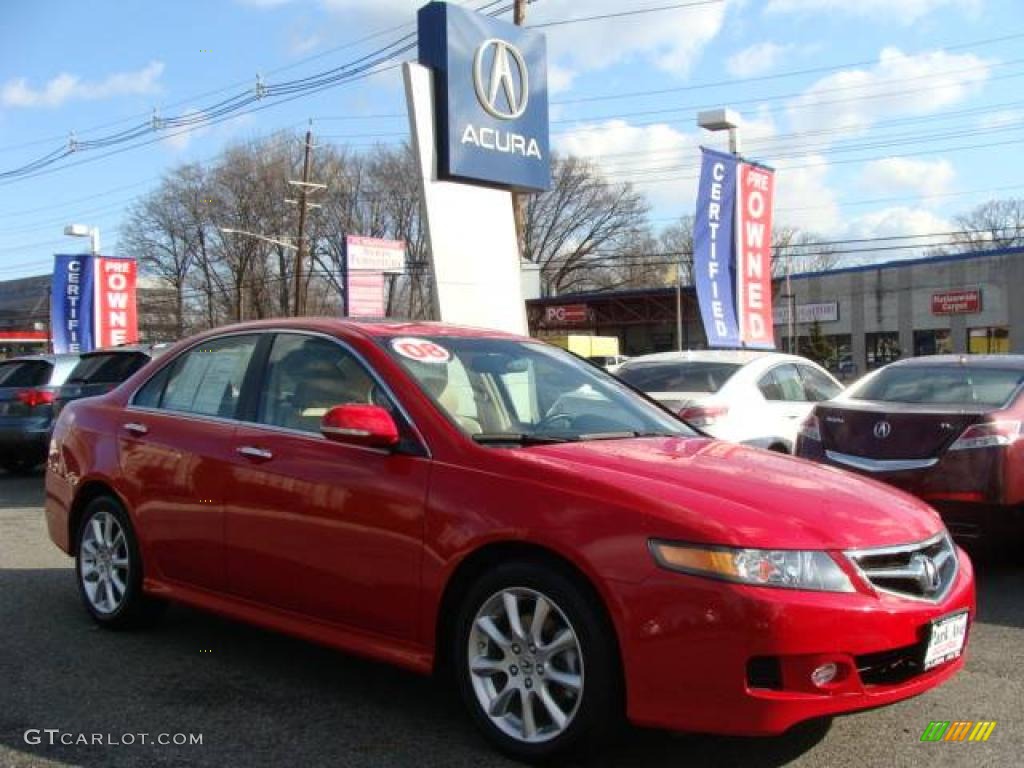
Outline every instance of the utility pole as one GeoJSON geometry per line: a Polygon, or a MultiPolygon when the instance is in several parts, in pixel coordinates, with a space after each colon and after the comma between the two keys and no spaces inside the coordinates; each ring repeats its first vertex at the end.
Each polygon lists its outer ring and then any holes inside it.
{"type": "Polygon", "coordinates": [[[311,122],[305,136],[304,156],[302,177],[301,181],[289,180],[289,184],[299,187],[298,200],[289,199],[285,201],[299,206],[294,276],[293,316],[297,317],[302,316],[305,310],[303,276],[302,274],[306,248],[306,237],[305,233],[308,208],[319,208],[321,206],[308,203],[308,193],[315,190],[326,189],[326,185],[309,182],[309,178],[311,170],[311,157],[313,146],[311,122]]]}
{"type": "MultiPolygon", "coordinates": [[[[517,192],[512,192],[512,200],[516,234],[519,247],[519,253],[521,260],[525,255],[525,228],[526,224],[525,217],[525,194],[517,192]]],[[[529,0],[514,0],[513,20],[515,25],[520,26],[525,25],[527,7],[529,0]]]]}

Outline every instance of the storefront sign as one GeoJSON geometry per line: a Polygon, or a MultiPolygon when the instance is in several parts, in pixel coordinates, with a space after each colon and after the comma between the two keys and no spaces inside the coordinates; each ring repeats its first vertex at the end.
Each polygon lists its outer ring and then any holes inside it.
{"type": "Polygon", "coordinates": [[[349,271],[347,283],[348,293],[348,316],[359,318],[383,318],[386,312],[384,289],[385,282],[383,273],[379,271],[349,271]]]}
{"type": "Polygon", "coordinates": [[[932,315],[972,314],[980,312],[982,307],[980,289],[965,289],[967,290],[941,292],[932,294],[932,315]]]}
{"type": "Polygon", "coordinates": [[[586,324],[589,319],[588,309],[586,304],[574,304],[570,305],[549,306],[545,308],[544,320],[546,325],[579,325],[586,324]]]}
{"type": "MultiPolygon", "coordinates": [[[[821,303],[801,304],[796,306],[796,322],[802,324],[809,324],[817,322],[834,322],[839,320],[839,307],[838,302],[825,302],[821,303]]],[[[784,325],[789,322],[790,314],[790,308],[787,303],[773,308],[773,321],[775,325],[784,325]]]]}
{"type": "Polygon", "coordinates": [[[373,271],[389,273],[404,273],[406,257],[406,246],[404,241],[399,241],[349,235],[345,239],[345,244],[347,267],[350,271],[373,271]]]}
{"type": "Polygon", "coordinates": [[[433,1],[420,9],[418,16],[419,63],[434,71],[437,124],[438,176],[443,179],[484,182],[512,189],[542,191],[550,188],[549,126],[546,63],[546,40],[542,34],[447,3],[433,1]]]}

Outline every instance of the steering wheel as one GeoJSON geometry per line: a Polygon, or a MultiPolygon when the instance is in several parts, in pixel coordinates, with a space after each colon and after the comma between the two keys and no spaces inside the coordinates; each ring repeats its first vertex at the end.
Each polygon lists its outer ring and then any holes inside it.
{"type": "Polygon", "coordinates": [[[554,431],[560,431],[554,425],[560,420],[566,421],[565,429],[571,429],[575,417],[566,413],[555,413],[546,415],[535,425],[535,432],[554,431]]]}

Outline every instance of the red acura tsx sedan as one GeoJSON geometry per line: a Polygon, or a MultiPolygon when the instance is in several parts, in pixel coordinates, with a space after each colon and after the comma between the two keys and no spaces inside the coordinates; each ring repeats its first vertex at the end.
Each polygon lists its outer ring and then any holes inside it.
{"type": "Polygon", "coordinates": [[[147,623],[169,599],[424,672],[444,670],[479,727],[498,747],[521,759],[544,759],[598,744],[624,716],[640,725],[735,734],[776,734],[801,721],[885,704],[925,692],[959,671],[975,606],[972,566],[929,506],[897,490],[841,471],[762,450],[711,440],[605,373],[554,347],[526,338],[440,324],[362,324],[329,319],[248,322],[185,340],[109,394],[70,403],[56,423],[48,460],[46,512],[51,537],[75,558],[78,585],[87,610],[100,625],[118,627],[147,623]]]}

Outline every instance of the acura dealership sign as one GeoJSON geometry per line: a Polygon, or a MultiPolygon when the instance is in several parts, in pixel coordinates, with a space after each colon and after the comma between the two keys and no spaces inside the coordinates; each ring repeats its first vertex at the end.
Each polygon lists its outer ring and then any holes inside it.
{"type": "Polygon", "coordinates": [[[436,102],[437,172],[440,179],[486,183],[511,189],[540,191],[550,188],[550,170],[545,38],[541,34],[446,3],[432,2],[419,10],[419,63],[433,70],[436,102]]]}

